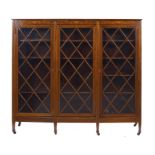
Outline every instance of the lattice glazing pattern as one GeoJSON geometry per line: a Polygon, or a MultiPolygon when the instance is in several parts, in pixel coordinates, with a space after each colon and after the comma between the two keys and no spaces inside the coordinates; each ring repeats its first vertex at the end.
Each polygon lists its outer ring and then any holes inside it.
{"type": "Polygon", "coordinates": [[[103,82],[102,80],[103,86],[103,90],[102,109],[102,113],[107,114],[117,114],[134,113],[135,111],[135,53],[136,49],[135,30],[134,28],[104,28],[102,31],[102,35],[103,57],[103,82]]]}
{"type": "Polygon", "coordinates": [[[25,113],[46,113],[50,112],[50,29],[48,28],[20,28],[18,31],[18,72],[18,93],[19,91],[18,100],[18,112],[25,113]]]}
{"type": "Polygon", "coordinates": [[[60,109],[59,109],[61,113],[91,113],[92,111],[92,96],[93,74],[92,70],[93,66],[93,32],[91,28],[61,28],[60,33],[60,109]]]}

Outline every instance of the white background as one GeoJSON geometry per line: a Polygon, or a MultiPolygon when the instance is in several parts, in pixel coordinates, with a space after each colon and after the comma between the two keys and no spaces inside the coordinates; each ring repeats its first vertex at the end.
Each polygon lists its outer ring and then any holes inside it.
{"type": "Polygon", "coordinates": [[[0,155],[6,154],[27,155],[34,155],[32,154],[43,155],[60,154],[67,155],[94,154],[98,155],[103,154],[114,155],[112,154],[119,155],[143,154],[154,155],[155,153],[155,102],[154,98],[155,92],[154,90],[155,86],[155,68],[154,70],[155,62],[155,47],[154,49],[155,41],[155,5],[152,0],[87,0],[29,0],[0,0],[0,155]],[[142,103],[143,119],[142,134],[139,136],[136,135],[137,131],[137,127],[134,128],[132,123],[110,124],[101,124],[100,129],[101,135],[97,137],[95,130],[95,124],[70,124],[66,124],[58,123],[58,134],[54,136],[53,129],[53,124],[49,123],[23,123],[21,127],[16,127],[17,131],[16,135],[12,134],[11,123],[11,71],[12,41],[12,18],[115,18],[138,18],[143,19],[142,24],[142,56],[143,54],[142,63],[142,103]]]}

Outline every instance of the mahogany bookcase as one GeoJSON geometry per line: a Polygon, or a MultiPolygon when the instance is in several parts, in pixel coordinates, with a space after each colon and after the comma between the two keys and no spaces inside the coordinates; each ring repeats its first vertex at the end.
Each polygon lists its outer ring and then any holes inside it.
{"type": "Polygon", "coordinates": [[[13,19],[13,53],[12,58],[13,66],[12,108],[12,124],[13,132],[16,133],[15,128],[15,123],[19,121],[19,125],[23,122],[53,122],[55,135],[57,132],[57,122],[89,122],[96,123],[96,131],[99,136],[99,123],[110,122],[132,122],[138,125],[138,136],[141,132],[141,20],[137,19],[62,19],[13,19]]]}

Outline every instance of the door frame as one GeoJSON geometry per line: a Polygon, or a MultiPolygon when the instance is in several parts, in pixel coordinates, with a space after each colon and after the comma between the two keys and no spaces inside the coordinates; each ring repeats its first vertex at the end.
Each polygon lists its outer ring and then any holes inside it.
{"type": "Polygon", "coordinates": [[[96,102],[95,82],[97,81],[96,78],[97,78],[95,73],[97,72],[96,69],[97,69],[96,66],[97,61],[96,60],[97,53],[96,40],[96,22],[94,21],[88,21],[70,20],[69,21],[63,20],[65,21],[61,20],[56,22],[56,37],[55,39],[57,48],[56,49],[55,67],[56,71],[56,78],[57,76],[55,83],[56,93],[55,99],[56,115],[57,117],[61,117],[61,120],[63,120],[62,116],[63,118],[64,116],[64,120],[68,117],[95,117],[96,115],[96,105],[95,105],[97,101],[96,102]],[[76,114],[72,113],[62,113],[59,111],[60,105],[59,107],[60,99],[60,74],[59,70],[60,66],[60,30],[62,28],[92,28],[93,30],[93,80],[93,93],[92,91],[93,99],[93,112],[91,113],[80,113],[76,114]]]}
{"type": "MultiPolygon", "coordinates": [[[[131,114],[102,114],[101,110],[102,108],[102,102],[100,102],[100,108],[99,106],[100,112],[100,121],[103,122],[141,122],[141,20],[102,20],[104,21],[100,21],[100,34],[102,34],[102,29],[104,28],[108,28],[112,27],[117,28],[135,28],[136,40],[135,39],[136,44],[136,48],[135,65],[135,113],[131,114]]],[[[100,53],[102,53],[102,36],[99,38],[101,39],[100,44],[100,53]]],[[[102,71],[102,63],[103,55],[101,55],[100,58],[100,65],[102,71]]],[[[102,101],[102,94],[101,93],[100,95],[100,101],[102,101]]],[[[102,88],[101,86],[100,88],[100,92],[103,93],[102,88]]],[[[101,80],[100,81],[102,87],[102,75],[101,76],[101,80]]]]}
{"type": "MultiPolygon", "coordinates": [[[[54,105],[53,99],[53,95],[54,94],[50,95],[50,112],[48,113],[28,113],[18,112],[18,29],[23,28],[49,28],[51,37],[50,40],[50,55],[51,59],[50,68],[50,85],[51,89],[49,93],[53,92],[53,88],[52,84],[51,84],[53,80],[51,75],[53,74],[53,55],[54,51],[53,42],[53,33],[54,29],[53,26],[53,22],[51,22],[47,20],[13,20],[12,26],[13,30],[13,36],[12,40],[13,44],[12,49],[12,116],[13,120],[20,119],[24,120],[25,118],[23,117],[29,117],[31,121],[32,119],[33,121],[33,117],[40,117],[45,118],[43,117],[48,117],[52,116],[54,112],[53,109],[53,103],[54,105]]],[[[34,118],[34,120],[38,120],[39,122],[39,118],[34,118]]]]}

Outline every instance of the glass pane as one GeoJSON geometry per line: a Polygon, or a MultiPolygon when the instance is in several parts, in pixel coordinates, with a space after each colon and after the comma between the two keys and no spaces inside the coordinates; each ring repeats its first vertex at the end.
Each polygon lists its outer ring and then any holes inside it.
{"type": "Polygon", "coordinates": [[[50,89],[50,58],[49,60],[50,52],[50,30],[47,28],[20,28],[18,31],[18,49],[19,55],[18,66],[19,70],[18,75],[18,83],[19,95],[18,97],[19,101],[18,108],[18,112],[23,113],[46,113],[50,112],[50,93],[49,95],[50,89]]]}
{"type": "Polygon", "coordinates": [[[91,28],[62,28],[60,31],[60,112],[63,113],[91,113],[92,111],[92,85],[93,81],[92,77],[93,59],[92,55],[93,45],[93,33],[91,28]]]}
{"type": "Polygon", "coordinates": [[[135,96],[134,98],[135,90],[135,52],[136,48],[135,43],[135,32],[134,28],[104,28],[102,31],[102,37],[103,59],[103,75],[102,82],[103,90],[102,109],[102,113],[105,114],[115,114],[134,113],[135,111],[135,96]]]}

